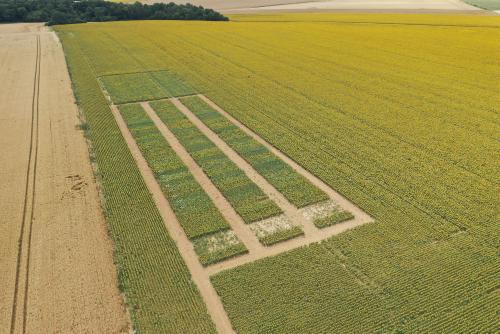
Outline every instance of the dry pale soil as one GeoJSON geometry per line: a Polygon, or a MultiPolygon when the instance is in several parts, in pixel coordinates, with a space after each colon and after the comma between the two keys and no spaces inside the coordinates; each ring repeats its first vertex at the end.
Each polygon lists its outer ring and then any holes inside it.
{"type": "Polygon", "coordinates": [[[41,24],[9,24],[0,26],[0,137],[0,333],[118,333],[129,332],[129,319],[117,286],[116,270],[113,263],[112,244],[108,235],[85,139],[74,98],[61,44],[54,33],[41,24]]]}

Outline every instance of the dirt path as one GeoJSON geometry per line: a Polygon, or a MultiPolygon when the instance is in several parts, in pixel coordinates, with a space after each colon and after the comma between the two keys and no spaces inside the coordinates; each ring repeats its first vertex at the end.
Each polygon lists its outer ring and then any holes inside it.
{"type": "Polygon", "coordinates": [[[129,331],[129,323],[117,285],[116,273],[112,258],[112,246],[108,237],[83,133],[78,128],[78,110],[75,105],[62,49],[55,35],[40,24],[16,24],[12,25],[0,25],[0,76],[3,80],[0,84],[0,185],[0,284],[0,327],[7,333],[69,332],[73,333],[94,332],[120,333],[129,331]]]}
{"type": "Polygon", "coordinates": [[[185,234],[172,209],[164,196],[162,191],[146,161],[128,129],[126,124],[116,106],[112,106],[112,111],[115,118],[125,140],[134,158],[144,180],[163,219],[165,225],[170,235],[175,242],[192,276],[193,281],[196,285],[207,307],[207,309],[219,333],[223,334],[230,333],[234,333],[228,316],[215,290],[212,286],[207,271],[200,263],[191,243],[185,234]]]}

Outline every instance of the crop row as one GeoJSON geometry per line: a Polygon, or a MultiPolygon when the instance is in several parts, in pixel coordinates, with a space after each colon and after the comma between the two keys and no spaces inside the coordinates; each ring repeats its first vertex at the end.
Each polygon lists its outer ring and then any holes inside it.
{"type": "Polygon", "coordinates": [[[201,263],[205,266],[228,259],[235,256],[243,254],[248,252],[247,248],[240,241],[232,230],[224,231],[201,237],[193,240],[193,247],[198,256],[201,263]]]}
{"type": "Polygon", "coordinates": [[[294,238],[298,236],[304,235],[303,228],[301,225],[294,225],[289,221],[288,217],[284,215],[279,215],[281,216],[274,217],[258,222],[251,224],[250,228],[255,234],[259,240],[263,245],[268,246],[284,241],[294,238]]]}

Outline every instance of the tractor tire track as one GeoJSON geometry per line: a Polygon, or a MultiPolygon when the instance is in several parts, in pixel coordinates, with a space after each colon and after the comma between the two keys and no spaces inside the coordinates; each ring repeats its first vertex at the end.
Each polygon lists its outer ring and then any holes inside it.
{"type": "Polygon", "coordinates": [[[36,35],[36,53],[35,66],[31,112],[30,143],[28,157],[28,168],[26,174],[25,191],[23,209],[23,213],[18,241],[18,245],[16,265],[16,271],[14,291],[14,297],[12,305],[10,332],[12,334],[16,333],[16,328],[18,316],[20,293],[25,294],[22,297],[22,333],[25,333],[27,308],[28,296],[27,298],[29,275],[29,260],[31,253],[31,245],[34,207],[35,202],[36,175],[38,152],[38,129],[39,121],[38,117],[39,101],[41,49],[40,35],[36,35]],[[25,262],[24,288],[21,293],[20,286],[20,282],[22,266],[22,262],[25,262]],[[23,253],[26,258],[23,260],[23,253]],[[27,246],[23,247],[24,243],[27,246]]]}

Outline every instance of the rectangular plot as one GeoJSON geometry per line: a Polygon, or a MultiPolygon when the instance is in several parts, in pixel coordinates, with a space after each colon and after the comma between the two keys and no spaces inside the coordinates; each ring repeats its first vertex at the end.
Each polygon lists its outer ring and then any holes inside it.
{"type": "Polygon", "coordinates": [[[281,216],[274,217],[261,221],[251,224],[250,228],[255,234],[259,240],[263,245],[268,246],[300,236],[304,234],[302,227],[303,226],[293,225],[285,215],[279,215],[281,216]]]}
{"type": "Polygon", "coordinates": [[[350,212],[346,210],[344,210],[337,204],[331,200],[325,202],[319,203],[303,208],[299,210],[302,215],[307,219],[311,220],[317,228],[323,228],[344,222],[353,219],[354,215],[350,212]]]}
{"type": "Polygon", "coordinates": [[[228,230],[205,236],[193,240],[194,251],[198,254],[201,263],[205,266],[215,263],[243,254],[248,253],[247,249],[241,242],[233,231],[228,230]]]}
{"type": "Polygon", "coordinates": [[[232,123],[225,117],[213,109],[198,97],[186,97],[181,100],[198,118],[230,146],[293,204],[299,208],[312,204],[327,200],[328,196],[287,164],[277,157],[266,148],[232,123]]]}
{"type": "Polygon", "coordinates": [[[126,74],[106,76],[101,77],[100,79],[104,87],[109,94],[114,104],[119,104],[165,98],[171,97],[168,91],[164,89],[155,81],[153,79],[149,73],[135,73],[131,74],[126,74]]]}
{"type": "Polygon", "coordinates": [[[245,173],[240,169],[213,143],[171,103],[167,101],[158,101],[150,104],[156,111],[159,117],[177,138],[192,157],[246,223],[258,221],[282,213],[281,209],[263,193],[261,189],[247,177],[245,173]]]}
{"type": "Polygon", "coordinates": [[[160,71],[156,72],[151,72],[151,77],[173,97],[177,97],[196,94],[196,91],[186,82],[182,79],[176,74],[170,71],[160,71]]]}
{"type": "Polygon", "coordinates": [[[209,197],[196,181],[189,171],[145,113],[141,106],[134,104],[121,106],[119,109],[127,124],[145,159],[152,170],[165,196],[168,200],[187,236],[191,239],[220,231],[230,229],[228,224],[209,197]]]}

